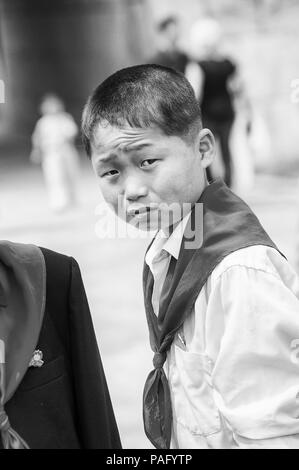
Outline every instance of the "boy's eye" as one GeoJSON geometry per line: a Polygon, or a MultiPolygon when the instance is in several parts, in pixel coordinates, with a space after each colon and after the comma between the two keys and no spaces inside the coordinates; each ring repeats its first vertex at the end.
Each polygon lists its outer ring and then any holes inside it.
{"type": "Polygon", "coordinates": [[[147,159],[143,161],[142,160],[141,166],[143,167],[147,167],[152,166],[156,161],[157,163],[158,159],[147,159]]]}
{"type": "Polygon", "coordinates": [[[119,174],[118,170],[111,170],[101,175],[101,177],[110,177],[115,176],[119,174]]]}

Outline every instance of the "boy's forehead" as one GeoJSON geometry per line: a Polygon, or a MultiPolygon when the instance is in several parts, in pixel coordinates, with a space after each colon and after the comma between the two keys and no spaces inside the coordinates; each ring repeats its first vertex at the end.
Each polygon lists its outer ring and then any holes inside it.
{"type": "Polygon", "coordinates": [[[134,150],[134,147],[152,145],[162,138],[167,136],[157,127],[141,128],[130,127],[128,124],[120,127],[107,124],[98,124],[95,128],[93,134],[92,146],[96,152],[102,152],[114,149],[118,149],[124,151],[130,151],[130,149],[134,150]]]}

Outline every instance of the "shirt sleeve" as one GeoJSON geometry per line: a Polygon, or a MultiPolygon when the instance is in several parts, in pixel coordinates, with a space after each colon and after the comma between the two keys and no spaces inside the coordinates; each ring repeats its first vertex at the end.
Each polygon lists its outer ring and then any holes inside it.
{"type": "Polygon", "coordinates": [[[233,433],[237,446],[241,448],[299,448],[299,362],[294,348],[299,346],[299,302],[296,296],[276,273],[239,265],[230,267],[217,279],[211,299],[216,298],[224,319],[222,336],[212,375],[215,397],[219,410],[233,433]]]}

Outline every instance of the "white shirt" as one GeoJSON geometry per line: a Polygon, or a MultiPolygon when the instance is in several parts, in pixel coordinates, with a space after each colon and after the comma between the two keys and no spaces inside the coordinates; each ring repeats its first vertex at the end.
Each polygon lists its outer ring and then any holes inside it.
{"type": "MultiPolygon", "coordinates": [[[[176,336],[168,354],[164,369],[168,378],[172,400],[173,420],[171,448],[299,448],[299,360],[295,354],[299,349],[299,281],[295,272],[286,260],[273,248],[257,245],[238,250],[225,257],[216,267],[201,290],[191,314],[185,321],[181,330],[176,336]]],[[[159,299],[171,255],[178,259],[182,236],[188,217],[184,217],[169,239],[160,231],[144,259],[154,275],[154,283],[152,300],[154,311],[158,314],[159,299]]]]}

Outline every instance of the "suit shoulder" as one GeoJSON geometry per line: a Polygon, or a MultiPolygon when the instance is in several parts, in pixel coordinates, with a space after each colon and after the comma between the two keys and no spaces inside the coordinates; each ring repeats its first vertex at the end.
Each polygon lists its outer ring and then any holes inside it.
{"type": "Polygon", "coordinates": [[[53,251],[47,248],[41,247],[39,247],[45,257],[46,258],[53,262],[62,263],[70,263],[71,257],[64,254],[53,251]]]}
{"type": "Polygon", "coordinates": [[[46,248],[40,247],[43,254],[45,260],[47,277],[47,282],[48,290],[57,289],[61,292],[62,289],[68,291],[68,289],[71,277],[72,267],[77,264],[75,260],[71,257],[48,249],[46,248]]]}

